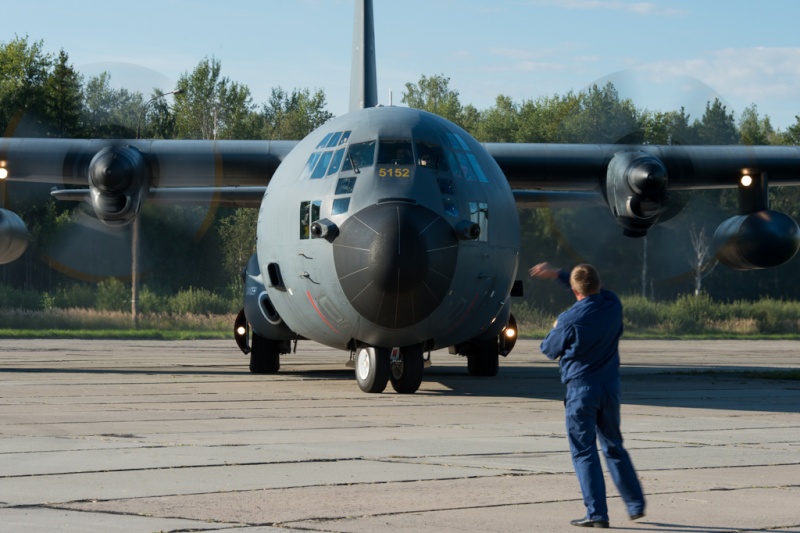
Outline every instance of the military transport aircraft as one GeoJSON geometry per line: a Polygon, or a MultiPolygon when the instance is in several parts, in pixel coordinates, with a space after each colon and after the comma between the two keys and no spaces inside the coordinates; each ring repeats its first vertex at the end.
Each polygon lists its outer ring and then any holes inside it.
{"type": "MultiPolygon", "coordinates": [[[[673,214],[671,191],[710,188],[739,188],[740,213],[721,224],[716,233],[719,261],[740,270],[774,267],[791,259],[800,245],[800,228],[790,216],[768,209],[768,182],[800,186],[800,147],[482,144],[451,122],[417,109],[378,106],[372,0],[356,0],[350,112],[327,123],[300,141],[213,141],[0,139],[0,179],[87,187],[55,190],[55,198],[88,201],[99,221],[112,226],[131,224],[145,202],[188,203],[211,192],[221,205],[260,206],[257,231],[257,251],[246,266],[244,304],[234,326],[237,343],[249,355],[252,373],[274,373],[297,339],[308,339],[349,352],[361,390],[379,394],[389,382],[398,393],[414,393],[422,381],[427,351],[448,347],[451,353],[465,355],[470,374],[490,377],[498,372],[498,355],[507,355],[515,345],[516,327],[511,311],[520,247],[518,209],[578,202],[603,202],[627,236],[641,236],[673,214]]],[[[25,252],[27,227],[14,212],[0,210],[0,263],[11,262],[25,252]]]]}

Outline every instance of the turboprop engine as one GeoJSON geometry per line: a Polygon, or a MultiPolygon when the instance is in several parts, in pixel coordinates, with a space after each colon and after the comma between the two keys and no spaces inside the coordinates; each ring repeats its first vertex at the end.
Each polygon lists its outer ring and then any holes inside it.
{"type": "Polygon", "coordinates": [[[792,217],[781,212],[770,210],[764,210],[756,212],[732,217],[722,223],[715,232],[713,240],[717,259],[728,267],[738,270],[754,270],[778,266],[792,259],[800,247],[800,228],[792,217]]]}
{"type": "Polygon", "coordinates": [[[0,208],[0,264],[5,264],[13,262],[17,259],[25,252],[28,242],[28,233],[26,225],[16,213],[5,209],[0,208]]]}
{"type": "Polygon", "coordinates": [[[667,197],[667,172],[665,166],[658,158],[641,151],[630,151],[616,153],[608,165],[605,189],[608,204],[617,223],[623,227],[625,235],[631,237],[641,237],[646,235],[648,230],[657,222],[666,207],[667,197]]]}
{"type": "Polygon", "coordinates": [[[89,163],[88,176],[91,203],[98,219],[110,226],[123,226],[133,221],[142,206],[148,191],[148,174],[145,161],[138,149],[130,146],[124,147],[105,147],[96,154],[89,163]]]}
{"type": "Polygon", "coordinates": [[[768,182],[767,173],[754,173],[742,176],[738,185],[740,215],[732,217],[722,222],[715,232],[713,242],[717,259],[728,267],[738,270],[754,270],[778,266],[792,259],[800,247],[800,227],[790,215],[769,209],[768,182]]]}

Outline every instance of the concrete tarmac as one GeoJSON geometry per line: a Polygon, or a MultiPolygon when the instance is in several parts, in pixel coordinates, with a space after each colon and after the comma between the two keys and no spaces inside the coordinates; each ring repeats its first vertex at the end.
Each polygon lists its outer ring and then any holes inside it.
{"type": "MultiPolygon", "coordinates": [[[[495,378],[469,377],[464,359],[436,351],[419,392],[411,395],[361,393],[342,353],[308,342],[299,344],[297,355],[284,356],[280,374],[265,377],[248,374],[247,360],[230,341],[167,342],[129,341],[0,340],[0,532],[96,532],[213,531],[260,532],[372,532],[391,531],[474,532],[570,531],[569,521],[585,512],[568,453],[563,420],[563,391],[556,366],[538,353],[538,341],[520,341],[495,378]]],[[[780,380],[778,372],[800,367],[797,341],[623,341],[623,432],[649,501],[645,518],[631,523],[611,481],[607,479],[611,527],[630,531],[701,532],[764,531],[800,532],[800,381],[780,380]]]]}

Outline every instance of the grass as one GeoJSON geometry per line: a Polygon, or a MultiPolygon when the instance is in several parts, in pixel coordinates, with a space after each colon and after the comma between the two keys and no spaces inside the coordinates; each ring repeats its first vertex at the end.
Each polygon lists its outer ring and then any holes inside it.
{"type": "Polygon", "coordinates": [[[95,339],[136,340],[210,340],[233,339],[232,326],[230,331],[201,331],[179,330],[131,329],[77,329],[73,330],[57,329],[0,329],[0,339],[86,339],[91,340],[95,339]]]}
{"type": "MultiPolygon", "coordinates": [[[[724,303],[712,301],[707,295],[698,297],[682,297],[672,302],[656,302],[637,297],[623,297],[625,339],[686,339],[690,340],[747,339],[753,340],[768,339],[800,340],[800,302],[769,300],[724,303]]],[[[133,329],[130,312],[121,311],[101,311],[81,308],[33,310],[0,308],[0,338],[175,339],[231,339],[234,314],[215,314],[180,312],[160,312],[142,313],[138,328],[133,329]]],[[[549,332],[556,315],[522,302],[514,305],[513,311],[519,326],[521,338],[543,338],[549,332]]]]}

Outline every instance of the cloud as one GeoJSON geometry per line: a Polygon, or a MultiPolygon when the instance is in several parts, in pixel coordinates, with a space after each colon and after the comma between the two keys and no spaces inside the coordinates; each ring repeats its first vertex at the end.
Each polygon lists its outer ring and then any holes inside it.
{"type": "Polygon", "coordinates": [[[760,102],[772,99],[793,100],[800,100],[800,48],[782,47],[755,47],[753,48],[730,48],[713,51],[700,58],[662,61],[645,65],[640,68],[656,75],[686,75],[698,78],[718,90],[721,94],[750,102],[760,102]]]}

